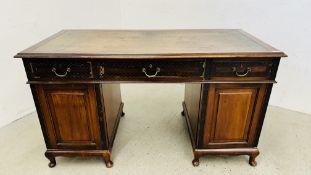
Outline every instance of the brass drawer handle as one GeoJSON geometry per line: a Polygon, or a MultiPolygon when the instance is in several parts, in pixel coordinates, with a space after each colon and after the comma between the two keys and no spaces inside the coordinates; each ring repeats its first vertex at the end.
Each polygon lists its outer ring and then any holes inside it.
{"type": "Polygon", "coordinates": [[[148,75],[145,68],[142,68],[142,72],[149,78],[153,78],[157,76],[157,75],[160,71],[160,68],[158,67],[157,66],[155,74],[151,75],[148,75]]]}
{"type": "Polygon", "coordinates": [[[71,70],[69,67],[67,68],[65,73],[63,74],[59,74],[56,72],[56,68],[54,66],[51,71],[54,72],[55,75],[62,78],[67,76],[67,75],[71,70]]]}
{"type": "Polygon", "coordinates": [[[249,67],[246,69],[247,71],[243,73],[242,71],[242,73],[238,72],[236,67],[234,67],[232,68],[236,75],[236,76],[240,77],[244,77],[248,75],[249,73],[250,71],[251,73],[251,68],[249,67]]]}

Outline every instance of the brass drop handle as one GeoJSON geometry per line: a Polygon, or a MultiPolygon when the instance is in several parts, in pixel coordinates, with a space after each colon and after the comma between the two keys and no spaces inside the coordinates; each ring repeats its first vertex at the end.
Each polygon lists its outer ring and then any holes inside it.
{"type": "Polygon", "coordinates": [[[240,77],[244,77],[248,75],[249,73],[250,71],[251,73],[251,69],[249,66],[246,70],[246,72],[241,72],[243,73],[238,72],[236,67],[231,68],[233,69],[233,72],[235,72],[236,76],[240,77]]]}
{"type": "Polygon", "coordinates": [[[146,68],[142,68],[142,72],[149,78],[153,78],[156,77],[159,72],[160,72],[160,68],[158,67],[157,66],[155,74],[152,75],[148,75],[146,71],[146,68]]]}
{"type": "Polygon", "coordinates": [[[55,75],[62,78],[67,76],[67,75],[71,70],[69,67],[67,68],[65,73],[63,74],[59,74],[56,72],[56,68],[54,66],[51,71],[54,72],[55,75]]]}

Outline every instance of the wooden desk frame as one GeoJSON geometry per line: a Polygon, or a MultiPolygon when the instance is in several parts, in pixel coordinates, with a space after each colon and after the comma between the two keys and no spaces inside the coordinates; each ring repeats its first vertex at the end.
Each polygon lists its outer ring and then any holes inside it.
{"type": "MultiPolygon", "coordinates": [[[[50,161],[49,166],[53,168],[56,164],[55,156],[102,156],[107,167],[112,167],[113,163],[110,158],[120,119],[124,114],[120,91],[120,83],[186,83],[185,99],[182,104],[183,110],[181,114],[185,117],[194,155],[193,165],[198,166],[200,157],[207,154],[216,155],[228,154],[237,155],[249,155],[249,165],[256,166],[255,158],[260,153],[257,147],[271,92],[281,57],[286,57],[284,53],[277,50],[240,30],[178,30],[174,31],[140,31],[128,32],[116,31],[117,36],[125,34],[135,38],[135,41],[127,45],[137,52],[131,53],[99,53],[92,50],[88,53],[80,53],[85,48],[76,43],[69,46],[79,50],[66,52],[59,49],[66,49],[66,35],[76,35],[71,40],[93,36],[96,32],[95,38],[90,40],[97,44],[96,38],[106,37],[121,45],[119,37],[108,38],[115,35],[114,31],[63,31],[16,55],[17,58],[22,58],[37,110],[47,149],[45,155],[50,161]],[[235,41],[242,37],[240,45],[244,42],[250,42],[251,46],[244,46],[254,50],[245,51],[245,48],[236,48],[244,51],[222,52],[221,45],[216,47],[217,52],[212,50],[202,50],[199,54],[192,44],[183,49],[195,51],[186,53],[167,53],[161,52],[140,54],[136,44],[142,41],[143,36],[164,35],[164,39],[158,36],[155,40],[161,40],[169,43],[185,36],[181,42],[187,39],[202,35],[204,40],[195,42],[199,47],[206,44],[203,36],[219,32],[235,41]]],[[[157,50],[155,44],[141,50],[157,50]]],[[[175,50],[180,47],[169,45],[168,49],[175,50]]],[[[220,38],[211,39],[216,43],[225,38],[220,38]]],[[[235,47],[236,42],[222,47],[235,47]]],[[[100,49],[113,49],[108,45],[100,49]]]]}

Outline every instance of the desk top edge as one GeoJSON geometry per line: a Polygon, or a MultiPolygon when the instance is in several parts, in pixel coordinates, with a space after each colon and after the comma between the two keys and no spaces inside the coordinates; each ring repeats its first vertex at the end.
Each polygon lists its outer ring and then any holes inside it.
{"type": "MultiPolygon", "coordinates": [[[[264,57],[279,58],[288,56],[283,52],[278,50],[240,29],[179,29],[175,30],[63,30],[20,52],[13,58],[37,58],[58,59],[63,58],[92,59],[148,59],[193,58],[237,58],[248,57],[253,58],[264,57]],[[224,49],[224,51],[220,50],[216,51],[205,49],[196,48],[191,46],[191,42],[188,46],[181,45],[188,51],[184,52],[164,52],[169,51],[171,46],[173,51],[177,46],[168,45],[168,49],[162,51],[156,48],[156,52],[139,52],[145,48],[141,48],[138,52],[132,52],[134,53],[119,51],[109,52],[109,47],[107,52],[75,52],[79,50],[72,50],[72,52],[61,51],[59,44],[50,49],[49,48],[52,42],[57,39],[62,40],[64,36],[76,33],[81,35],[85,34],[89,35],[93,33],[100,33],[99,37],[110,37],[104,33],[121,34],[134,33],[134,35],[144,36],[146,35],[146,38],[139,38],[139,40],[148,41],[152,42],[152,39],[168,42],[182,42],[183,39],[187,42],[190,42],[191,37],[199,37],[213,32],[216,33],[222,33],[227,34],[227,37],[238,34],[243,37],[241,40],[252,42],[250,48],[254,48],[258,47],[259,49],[253,51],[251,50],[244,50],[240,51],[236,47],[234,51],[224,49]],[[184,34],[189,35],[189,37],[180,39],[184,34]],[[162,35],[172,37],[167,39],[162,35]],[[41,47],[41,51],[37,51],[35,50],[41,47]],[[177,36],[170,36],[170,33],[177,36]],[[158,35],[157,38],[152,35],[158,35]],[[151,36],[146,33],[151,33],[151,36]],[[233,34],[228,35],[230,32],[233,34]]],[[[115,41],[117,44],[125,38],[110,38],[110,40],[115,41]]],[[[221,42],[222,36],[211,38],[215,42],[221,42]]],[[[201,40],[197,42],[197,46],[206,44],[211,44],[201,40]]],[[[78,48],[82,46],[72,44],[72,45],[67,44],[67,46],[76,47],[78,48]]],[[[235,39],[238,45],[240,39],[236,37],[235,39]]],[[[134,45],[131,43],[126,43],[130,46],[134,45]]],[[[132,47],[135,49],[138,47],[134,46],[132,47]]],[[[150,47],[146,49],[155,49],[150,47]]],[[[224,34],[224,41],[226,36],[224,34]]],[[[133,38],[137,40],[136,36],[133,38]]],[[[99,44],[95,42],[94,44],[99,44]]]]}

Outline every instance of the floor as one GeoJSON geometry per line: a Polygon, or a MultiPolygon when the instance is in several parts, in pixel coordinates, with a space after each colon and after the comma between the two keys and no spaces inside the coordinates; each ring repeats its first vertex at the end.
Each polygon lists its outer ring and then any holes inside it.
{"type": "Polygon", "coordinates": [[[248,156],[208,156],[201,158],[200,167],[193,167],[191,163],[193,156],[184,118],[180,114],[184,90],[183,85],[173,85],[155,84],[140,85],[129,84],[122,86],[122,95],[125,106],[124,110],[126,114],[121,120],[119,128],[114,145],[112,156],[114,167],[107,170],[101,158],[56,158],[57,164],[55,168],[48,168],[48,161],[44,156],[45,147],[36,113],[31,114],[0,129],[0,175],[19,174],[27,175],[40,174],[67,175],[72,174],[76,175],[89,174],[126,174],[130,175],[163,174],[206,174],[211,175],[215,174],[250,175],[254,174],[273,175],[311,174],[311,115],[304,114],[276,107],[269,106],[259,146],[261,153],[257,158],[258,166],[254,167],[248,166],[248,156]]]}

